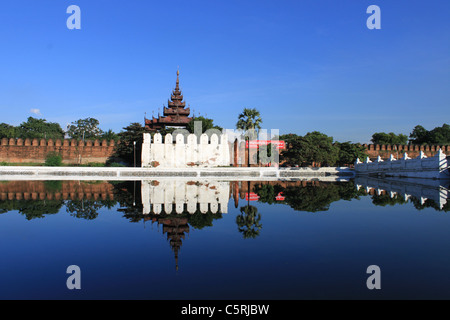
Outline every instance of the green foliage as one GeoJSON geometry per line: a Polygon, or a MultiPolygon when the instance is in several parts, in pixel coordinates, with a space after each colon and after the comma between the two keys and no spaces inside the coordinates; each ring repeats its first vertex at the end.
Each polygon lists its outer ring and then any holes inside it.
{"type": "Polygon", "coordinates": [[[79,140],[86,139],[86,140],[91,139],[99,139],[103,133],[99,127],[98,129],[99,121],[94,118],[87,118],[85,119],[80,119],[72,123],[67,129],[67,133],[70,138],[79,140]]]}
{"type": "Polygon", "coordinates": [[[114,162],[110,162],[112,163],[107,163],[107,166],[110,167],[125,167],[125,165],[120,163],[114,162]]]}
{"type": "Polygon", "coordinates": [[[256,185],[254,191],[260,196],[259,201],[265,203],[271,204],[276,203],[283,203],[288,205],[296,211],[316,212],[323,211],[327,211],[332,203],[341,200],[345,200],[358,199],[363,193],[358,190],[353,182],[347,182],[343,183],[321,183],[320,185],[290,186],[284,188],[279,185],[274,186],[265,184],[256,185]],[[275,197],[280,193],[281,191],[286,200],[279,201],[275,201],[275,197]]]}
{"type": "Polygon", "coordinates": [[[0,213],[5,213],[9,211],[18,211],[20,214],[24,215],[27,220],[30,220],[38,218],[43,218],[47,215],[52,214],[57,214],[60,210],[64,203],[64,200],[26,200],[22,199],[20,200],[14,199],[10,200],[0,201],[0,213]]]}
{"type": "Polygon", "coordinates": [[[20,138],[27,139],[25,138],[34,139],[64,139],[64,132],[58,123],[47,122],[47,120],[43,119],[37,119],[32,117],[28,117],[27,122],[23,122],[20,126],[15,129],[15,134],[20,138]]]}
{"type": "Polygon", "coordinates": [[[55,152],[51,152],[47,154],[45,162],[45,166],[62,166],[62,157],[59,153],[55,152]]]}
{"type": "Polygon", "coordinates": [[[374,133],[371,140],[373,144],[388,145],[390,144],[403,145],[407,144],[408,140],[408,138],[406,135],[402,134],[389,133],[385,133],[381,132],[382,133],[374,133]]]}
{"type": "Polygon", "coordinates": [[[416,126],[413,131],[410,135],[410,142],[413,144],[425,145],[423,144],[432,145],[450,145],[450,125],[444,123],[442,127],[436,127],[430,131],[426,130],[423,126],[419,125],[416,126]]]}
{"type": "Polygon", "coordinates": [[[259,235],[262,228],[261,219],[261,214],[258,213],[258,208],[254,206],[248,205],[240,208],[241,214],[236,217],[236,223],[238,227],[238,231],[242,234],[244,239],[255,238],[259,235]]]}
{"type": "Polygon", "coordinates": [[[206,213],[201,213],[199,209],[193,214],[186,213],[188,214],[188,223],[194,228],[200,230],[206,227],[212,227],[213,225],[213,221],[217,219],[221,219],[222,218],[222,214],[221,213],[217,213],[213,214],[210,210],[206,213]]]}
{"type": "Polygon", "coordinates": [[[254,192],[258,194],[259,198],[259,201],[264,203],[271,204],[277,203],[276,197],[279,193],[284,191],[284,187],[283,189],[280,185],[275,185],[265,184],[261,184],[255,185],[254,190],[254,192]]]}
{"type": "Polygon", "coordinates": [[[214,124],[212,119],[206,118],[202,116],[197,116],[199,117],[194,117],[188,124],[186,129],[191,133],[195,133],[195,123],[196,121],[200,121],[202,126],[201,134],[206,132],[207,130],[214,129],[218,130],[222,133],[223,128],[214,124]]]}
{"type": "Polygon", "coordinates": [[[92,200],[82,199],[80,200],[69,200],[66,204],[66,211],[72,216],[77,218],[89,220],[93,220],[97,218],[98,214],[98,210],[103,207],[102,203],[98,201],[92,200]]]}
{"type": "Polygon", "coordinates": [[[16,138],[17,136],[17,131],[16,127],[13,126],[5,123],[0,123],[0,139],[5,138],[16,138]]]}
{"type": "Polygon", "coordinates": [[[99,137],[100,140],[104,140],[109,141],[114,140],[116,142],[120,141],[119,140],[119,135],[111,130],[110,128],[108,131],[102,133],[99,137]]]}
{"type": "Polygon", "coordinates": [[[80,165],[82,167],[105,167],[106,165],[105,163],[97,162],[92,162],[88,163],[80,165]]]}
{"type": "Polygon", "coordinates": [[[385,194],[378,195],[376,194],[372,196],[372,202],[374,205],[381,206],[385,206],[390,205],[388,206],[393,206],[397,204],[406,204],[408,201],[401,197],[397,194],[396,193],[394,197],[392,197],[387,193],[385,194]]]}
{"type": "Polygon", "coordinates": [[[46,190],[46,191],[51,192],[58,192],[62,190],[62,181],[56,180],[47,180],[49,181],[45,181],[44,183],[46,190]]]}
{"type": "Polygon", "coordinates": [[[260,112],[255,108],[251,109],[245,107],[243,111],[238,117],[238,121],[236,124],[236,129],[241,130],[247,133],[247,138],[251,140],[256,138],[258,130],[260,130],[261,126],[262,120],[260,116],[260,112]]]}
{"type": "Polygon", "coordinates": [[[280,139],[286,141],[286,150],[282,151],[280,157],[280,162],[285,162],[290,165],[296,165],[307,166],[312,165],[321,166],[332,166],[338,161],[339,155],[339,148],[333,142],[333,138],[319,132],[315,131],[308,133],[303,137],[295,134],[281,135],[280,139]]]}
{"type": "Polygon", "coordinates": [[[281,152],[280,157],[280,162],[290,165],[309,166],[313,165],[326,166],[332,166],[336,165],[341,166],[353,164],[357,158],[364,159],[366,156],[366,148],[358,143],[354,144],[350,142],[333,142],[333,138],[316,131],[307,134],[303,137],[295,134],[289,134],[281,135],[279,139],[285,141],[286,145],[286,149],[281,152]]]}
{"type": "Polygon", "coordinates": [[[337,142],[336,145],[339,149],[339,155],[337,165],[342,166],[350,165],[355,163],[356,159],[364,160],[367,156],[367,151],[365,147],[358,143],[354,144],[350,142],[346,142],[342,143],[337,142]]]}
{"type": "Polygon", "coordinates": [[[116,145],[115,150],[115,156],[122,159],[130,164],[134,164],[134,147],[136,148],[136,165],[140,167],[141,159],[141,155],[143,139],[143,135],[146,131],[144,127],[142,127],[140,123],[131,123],[129,126],[125,127],[123,132],[119,133],[120,143],[116,145]],[[135,147],[134,142],[136,142],[135,147]]]}

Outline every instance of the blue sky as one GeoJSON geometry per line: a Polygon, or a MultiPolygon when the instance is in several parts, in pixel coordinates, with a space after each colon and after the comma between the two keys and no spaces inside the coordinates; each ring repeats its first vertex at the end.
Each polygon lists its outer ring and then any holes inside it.
{"type": "Polygon", "coordinates": [[[166,103],[175,84],[177,66],[180,70],[180,81],[185,100],[196,113],[212,118],[223,128],[234,128],[238,115],[244,107],[257,108],[261,113],[264,128],[302,134],[316,130],[332,136],[339,141],[369,142],[373,133],[382,131],[409,134],[415,125],[420,124],[429,129],[450,122],[450,19],[450,2],[446,0],[395,0],[302,0],[290,1],[210,0],[206,1],[88,0],[18,0],[2,2],[0,13],[0,98],[1,122],[17,125],[32,116],[60,123],[63,128],[70,122],[87,117],[97,118],[103,130],[112,129],[117,132],[132,122],[143,122],[145,111],[149,117],[166,103]],[[366,27],[367,7],[373,3],[381,8],[381,30],[370,30],[366,27]],[[66,8],[73,3],[81,8],[81,30],[68,30],[66,8]]]}

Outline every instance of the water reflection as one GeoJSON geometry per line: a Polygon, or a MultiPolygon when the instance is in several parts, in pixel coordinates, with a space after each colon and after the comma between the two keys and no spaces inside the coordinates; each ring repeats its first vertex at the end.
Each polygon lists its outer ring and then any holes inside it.
{"type": "Polygon", "coordinates": [[[371,178],[366,177],[344,182],[332,182],[316,180],[300,181],[271,181],[231,182],[207,180],[200,181],[164,180],[117,182],[93,181],[9,181],[0,182],[0,214],[15,210],[29,220],[40,218],[64,212],[77,219],[94,220],[98,218],[100,209],[105,208],[121,213],[124,218],[133,223],[139,222],[156,224],[166,238],[174,255],[176,270],[179,265],[179,253],[186,238],[192,229],[200,230],[211,227],[229,211],[229,206],[234,206],[236,214],[234,221],[237,232],[241,234],[243,239],[254,239],[260,236],[263,231],[263,216],[260,211],[261,205],[288,206],[297,212],[327,212],[332,204],[340,200],[347,201],[369,196],[375,206],[391,206],[412,203],[417,210],[432,208],[437,211],[447,212],[450,208],[448,200],[448,182],[408,180],[403,181],[371,178]]]}
{"type": "Polygon", "coordinates": [[[417,210],[421,210],[425,208],[433,208],[438,211],[449,211],[450,207],[449,199],[449,180],[417,179],[381,179],[369,177],[359,177],[355,179],[356,187],[359,191],[363,191],[366,195],[371,195],[373,200],[373,204],[381,206],[389,205],[404,204],[411,201],[417,210]]]}
{"type": "Polygon", "coordinates": [[[371,197],[373,204],[378,206],[397,205],[412,203],[416,209],[432,208],[438,211],[448,212],[450,205],[448,201],[449,193],[448,182],[432,180],[391,180],[364,177],[344,182],[326,182],[318,180],[298,181],[272,181],[230,182],[206,180],[202,181],[187,181],[165,180],[118,182],[92,181],[0,181],[0,213],[17,211],[29,220],[59,213],[64,208],[67,213],[76,218],[91,220],[97,219],[100,208],[115,209],[131,222],[147,221],[158,217],[177,216],[186,218],[191,226],[200,229],[212,225],[213,220],[222,218],[222,214],[227,214],[229,205],[239,208],[240,216],[236,221],[241,231],[246,225],[250,229],[250,222],[256,231],[261,229],[257,203],[263,203],[271,205],[287,205],[296,211],[309,212],[328,211],[332,203],[342,200],[346,201],[363,197],[371,197]]]}

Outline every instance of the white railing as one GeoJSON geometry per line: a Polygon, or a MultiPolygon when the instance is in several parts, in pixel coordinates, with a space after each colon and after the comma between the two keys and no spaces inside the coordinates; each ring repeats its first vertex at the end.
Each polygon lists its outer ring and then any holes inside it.
{"type": "Polygon", "coordinates": [[[409,158],[406,152],[404,153],[403,158],[397,159],[391,154],[390,158],[386,160],[382,160],[380,156],[374,161],[372,161],[367,157],[363,163],[358,158],[355,164],[355,170],[357,174],[383,174],[393,176],[400,176],[425,178],[444,179],[449,177],[447,156],[439,149],[437,155],[427,158],[422,150],[417,158],[409,158]]]}

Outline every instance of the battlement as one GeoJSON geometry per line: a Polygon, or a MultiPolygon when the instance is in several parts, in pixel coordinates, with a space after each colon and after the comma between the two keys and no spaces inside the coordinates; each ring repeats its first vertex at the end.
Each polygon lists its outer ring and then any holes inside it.
{"type": "Polygon", "coordinates": [[[450,146],[428,145],[390,145],[368,144],[363,144],[367,151],[368,156],[373,159],[379,156],[386,159],[390,156],[391,153],[401,153],[408,152],[410,157],[418,157],[421,151],[428,157],[431,157],[437,154],[440,149],[444,152],[450,153],[450,146]]]}
{"type": "Polygon", "coordinates": [[[142,167],[164,167],[177,168],[200,167],[205,167],[230,166],[230,147],[227,139],[227,135],[223,134],[219,136],[213,133],[210,137],[206,134],[202,134],[199,138],[193,134],[185,135],[179,134],[174,137],[170,134],[165,135],[163,143],[163,136],[158,133],[154,135],[153,140],[150,134],[145,133],[142,148],[142,167]]]}
{"type": "Polygon", "coordinates": [[[63,163],[70,164],[83,164],[91,162],[100,162],[104,163],[107,159],[113,155],[116,144],[114,140],[109,141],[105,140],[89,140],[81,141],[73,139],[56,140],[48,139],[16,139],[12,138],[10,139],[4,138],[0,140],[0,161],[4,161],[10,163],[44,163],[47,155],[52,152],[59,153],[62,157],[63,163]]]}

